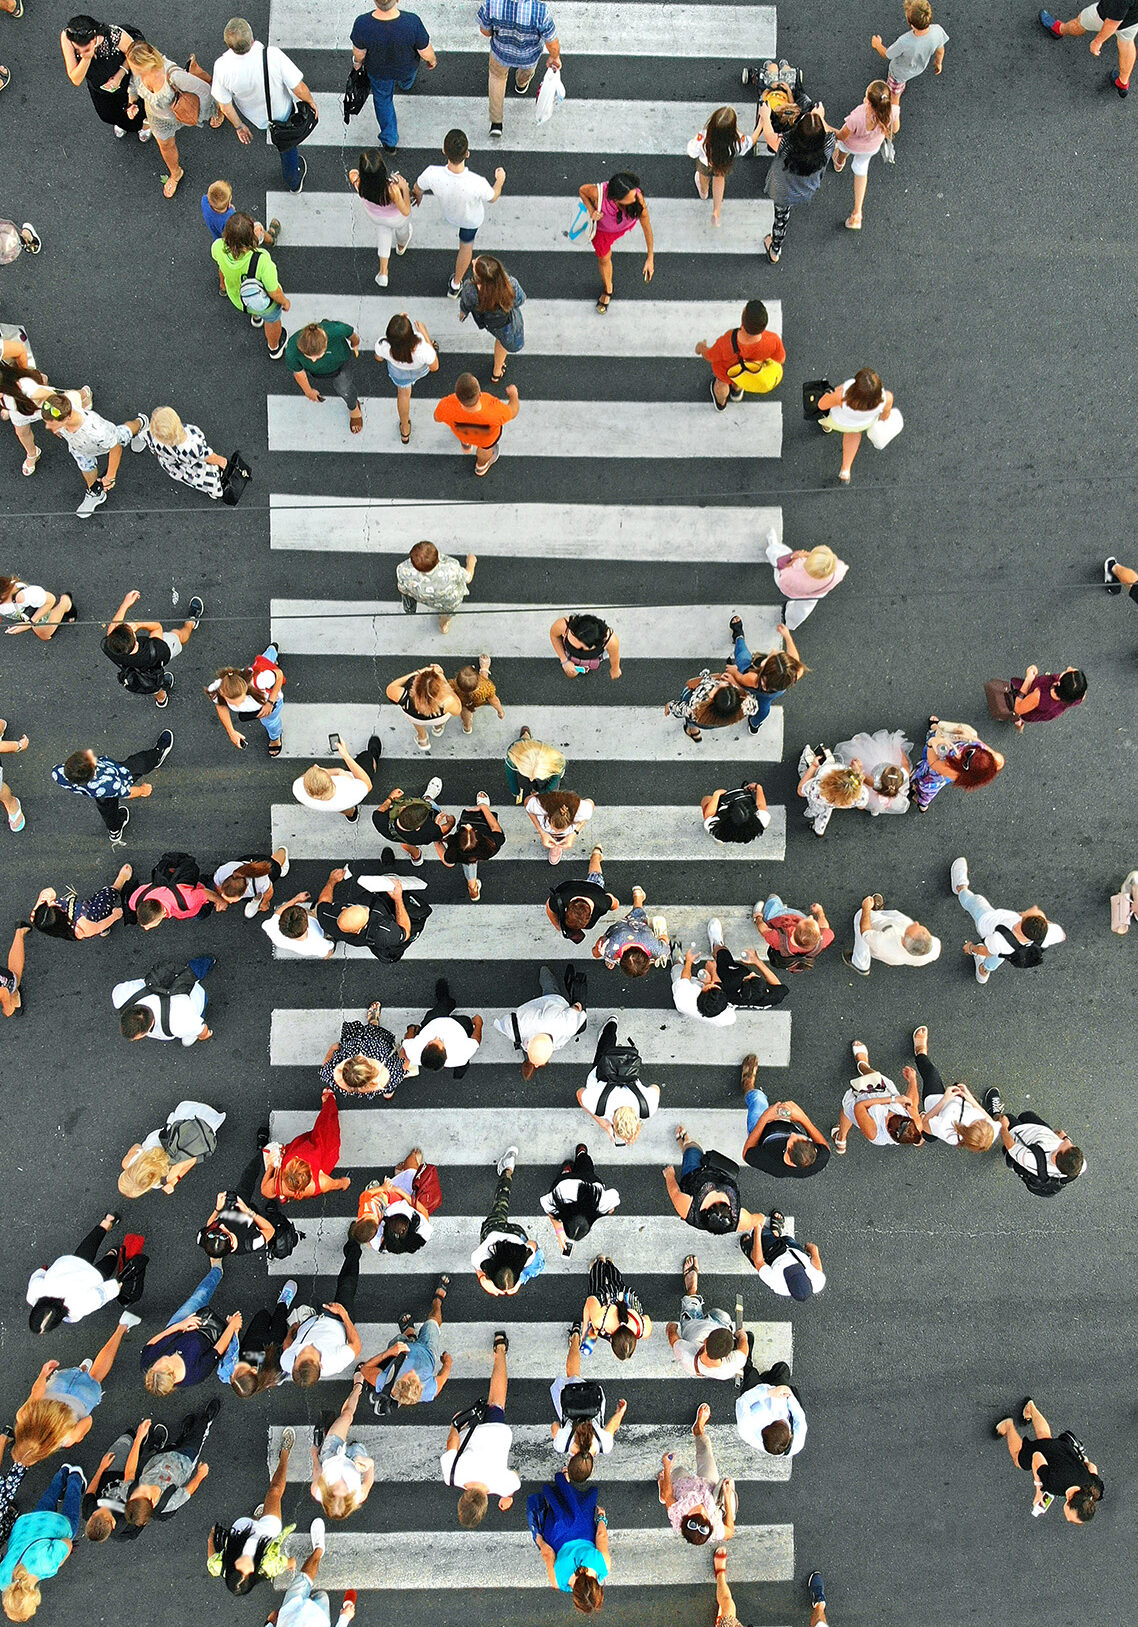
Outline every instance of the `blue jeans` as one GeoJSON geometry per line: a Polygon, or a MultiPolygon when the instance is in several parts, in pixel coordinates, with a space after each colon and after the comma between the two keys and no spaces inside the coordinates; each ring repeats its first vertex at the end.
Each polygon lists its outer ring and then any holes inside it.
{"type": "Polygon", "coordinates": [[[49,1487],[36,1506],[36,1511],[51,1512],[60,1512],[70,1525],[72,1541],[78,1536],[83,1485],[78,1473],[68,1466],[64,1466],[56,1471],[49,1487]],[[62,1508],[58,1507],[62,1496],[62,1508]]]}
{"type": "Polygon", "coordinates": [[[769,1099],[762,1090],[757,1087],[747,1092],[745,1099],[747,1115],[747,1138],[751,1135],[763,1114],[769,1106],[769,1099]]]}
{"type": "Polygon", "coordinates": [[[381,143],[389,147],[396,147],[398,143],[398,126],[394,103],[394,93],[396,88],[402,91],[410,91],[416,82],[418,69],[416,68],[408,81],[398,83],[394,80],[371,79],[370,83],[381,143]]]}
{"type": "MultiPolygon", "coordinates": [[[[270,741],[278,740],[281,736],[283,729],[282,719],[284,699],[283,689],[280,695],[268,717],[263,717],[259,719],[267,734],[270,741]]],[[[265,658],[276,663],[278,659],[278,651],[275,645],[270,644],[263,653],[265,658]]]]}
{"type": "MultiPolygon", "coordinates": [[[[769,715],[773,701],[780,698],[786,691],[768,694],[760,690],[749,691],[758,700],[758,711],[747,719],[748,728],[753,733],[757,733],[769,715]]],[[[733,663],[741,674],[746,673],[751,666],[753,657],[743,637],[739,636],[734,640],[733,663]]]]}
{"type": "MultiPolygon", "coordinates": [[[[960,904],[970,916],[979,931],[981,927],[981,917],[992,909],[988,899],[965,888],[957,896],[960,904]]],[[[985,954],[981,962],[983,968],[990,972],[998,968],[1001,963],[999,955],[985,954]]]]}
{"type": "MultiPolygon", "coordinates": [[[[216,963],[215,957],[208,955],[191,959],[188,964],[190,970],[199,982],[205,978],[212,970],[216,963]]],[[[203,987],[203,1012],[208,1003],[208,995],[203,987]]]]}
{"type": "Polygon", "coordinates": [[[222,1268],[216,1264],[209,1271],[186,1301],[173,1312],[165,1326],[169,1327],[208,1306],[222,1278],[222,1268]]]}
{"type": "Polygon", "coordinates": [[[287,150],[278,150],[281,167],[282,176],[289,190],[296,191],[300,188],[301,172],[300,166],[301,160],[300,145],[287,150]]]}
{"type": "Polygon", "coordinates": [[[682,1183],[684,1178],[699,1168],[702,1157],[702,1148],[694,1144],[689,1146],[684,1150],[679,1179],[682,1183]]]}

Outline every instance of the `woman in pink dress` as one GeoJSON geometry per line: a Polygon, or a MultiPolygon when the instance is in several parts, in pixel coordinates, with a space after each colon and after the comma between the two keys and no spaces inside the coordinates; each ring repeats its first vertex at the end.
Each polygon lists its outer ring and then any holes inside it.
{"type": "Polygon", "coordinates": [[[579,188],[579,197],[589,216],[596,224],[593,246],[598,261],[603,288],[596,307],[599,314],[606,314],[613,294],[612,250],[614,243],[639,223],[644,234],[647,253],[642,272],[645,283],[652,281],[654,273],[654,243],[648,207],[637,176],[622,171],[603,184],[588,184],[579,188]]]}

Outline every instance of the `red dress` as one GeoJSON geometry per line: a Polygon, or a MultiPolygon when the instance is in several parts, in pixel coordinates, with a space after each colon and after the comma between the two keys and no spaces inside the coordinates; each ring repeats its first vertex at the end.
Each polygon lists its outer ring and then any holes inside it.
{"type": "Polygon", "coordinates": [[[292,1159],[301,1159],[311,1167],[313,1184],[318,1185],[321,1172],[330,1178],[337,1165],[340,1153],[340,1131],[337,1102],[331,1094],[324,1099],[319,1113],[311,1130],[296,1137],[284,1147],[276,1177],[277,1196],[281,1196],[281,1176],[284,1169],[292,1159]]]}

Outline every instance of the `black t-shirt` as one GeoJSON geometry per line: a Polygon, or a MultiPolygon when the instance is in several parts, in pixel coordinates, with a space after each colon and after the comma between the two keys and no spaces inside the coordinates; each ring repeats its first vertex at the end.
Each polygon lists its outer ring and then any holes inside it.
{"type": "Polygon", "coordinates": [[[363,942],[377,958],[388,961],[397,961],[422,926],[429,911],[428,907],[418,901],[418,894],[408,894],[403,901],[413,924],[410,938],[399,925],[392,900],[387,894],[371,892],[361,887],[352,878],[335,885],[333,900],[317,905],[316,914],[318,923],[330,941],[339,942],[350,936],[352,941],[363,942]],[[363,933],[344,935],[338,925],[338,917],[343,908],[360,904],[369,910],[367,925],[363,933]]]}
{"type": "Polygon", "coordinates": [[[755,803],[754,793],[740,787],[726,792],[720,799],[717,810],[710,827],[710,834],[718,841],[729,844],[748,843],[761,835],[764,827],[755,803]],[[746,821],[737,823],[729,817],[729,811],[734,808],[740,809],[747,813],[746,821]]]}
{"type": "Polygon", "coordinates": [[[584,941],[585,931],[592,927],[606,914],[612,911],[613,907],[609,895],[605,889],[588,880],[567,881],[550,890],[548,902],[557,920],[563,936],[576,943],[584,941]],[[575,931],[567,930],[565,911],[573,898],[585,898],[592,904],[592,913],[588,928],[575,931]]]}
{"type": "MultiPolygon", "coordinates": [[[[266,1245],[265,1238],[257,1226],[254,1216],[245,1213],[237,1208],[225,1205],[219,1213],[218,1221],[234,1234],[237,1240],[236,1254],[246,1254],[264,1249],[266,1245]]],[[[198,1235],[197,1239],[199,1246],[203,1246],[204,1229],[198,1235]]]]}
{"type": "Polygon", "coordinates": [[[784,1161],[787,1143],[792,1135],[803,1133],[800,1128],[786,1121],[774,1120],[764,1129],[758,1141],[745,1155],[745,1162],[750,1166],[761,1170],[774,1178],[807,1178],[821,1172],[829,1161],[831,1151],[828,1147],[816,1144],[817,1155],[813,1163],[803,1169],[784,1161]]]}
{"type": "Polygon", "coordinates": [[[374,809],[372,815],[372,822],[378,832],[392,841],[417,847],[425,846],[438,841],[442,841],[444,833],[440,830],[436,815],[432,812],[424,823],[414,830],[401,828],[392,817],[392,810],[374,809]]]}
{"type": "Polygon", "coordinates": [[[107,648],[107,639],[103,639],[103,651],[119,668],[150,672],[161,670],[169,663],[171,656],[169,645],[163,640],[148,635],[138,638],[136,650],[125,656],[114,653],[107,648]]]}
{"type": "Polygon", "coordinates": [[[1087,1484],[1090,1472],[1069,1443],[1060,1437],[1025,1442],[1020,1457],[1021,1467],[1030,1470],[1032,1457],[1037,1453],[1042,1454],[1046,1460],[1039,1473],[1039,1479],[1043,1490],[1058,1498],[1063,1498],[1070,1487],[1087,1484]]]}
{"type": "Polygon", "coordinates": [[[450,865],[481,862],[494,856],[504,844],[505,837],[504,833],[491,827],[481,808],[464,811],[454,828],[446,839],[445,860],[450,865]],[[458,836],[463,827],[469,827],[478,834],[478,847],[465,852],[459,847],[458,836]]]}
{"type": "Polygon", "coordinates": [[[756,1010],[774,1008],[788,996],[789,990],[785,984],[769,984],[761,973],[753,973],[750,968],[737,962],[723,949],[716,955],[716,966],[721,985],[730,1003],[740,1009],[756,1010]]]}
{"type": "Polygon", "coordinates": [[[1097,9],[1100,17],[1105,21],[1118,21],[1120,29],[1125,29],[1138,24],[1138,0],[1098,0],[1097,9]]]}

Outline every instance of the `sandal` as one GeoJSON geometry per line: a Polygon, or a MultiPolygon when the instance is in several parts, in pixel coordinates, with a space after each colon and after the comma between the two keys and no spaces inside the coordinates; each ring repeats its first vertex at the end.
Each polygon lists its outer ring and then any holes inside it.
{"type": "Polygon", "coordinates": [[[499,1348],[508,1353],[509,1347],[509,1337],[505,1330],[495,1330],[493,1337],[493,1350],[496,1352],[499,1348]]]}
{"type": "Polygon", "coordinates": [[[713,1558],[714,1575],[718,1577],[726,1573],[727,1565],[727,1551],[726,1547],[721,1545],[715,1551],[713,1558]]]}
{"type": "Polygon", "coordinates": [[[770,263],[775,264],[779,263],[781,256],[780,252],[773,251],[771,237],[767,236],[764,240],[764,246],[767,258],[770,263]]]}
{"type": "Polygon", "coordinates": [[[21,472],[25,477],[33,475],[42,452],[42,448],[37,447],[34,452],[26,457],[23,462],[21,472]]]}
{"type": "Polygon", "coordinates": [[[361,434],[363,427],[363,418],[362,411],[357,411],[356,413],[350,414],[349,421],[350,432],[354,435],[361,434]]]}
{"type": "Polygon", "coordinates": [[[411,436],[411,427],[409,423],[405,431],[402,425],[400,427],[400,436],[401,442],[405,445],[409,443],[411,436]]]}
{"type": "Polygon", "coordinates": [[[852,231],[861,231],[863,222],[860,217],[855,217],[851,214],[844,222],[845,227],[852,231]]]}
{"type": "Polygon", "coordinates": [[[928,1025],[922,1024],[917,1027],[913,1032],[913,1039],[914,1055],[922,1054],[916,1051],[918,1036],[923,1034],[927,1054],[928,1034],[928,1025]]]}
{"type": "Polygon", "coordinates": [[[225,122],[224,115],[219,111],[209,119],[209,127],[213,129],[220,129],[225,122]]]}
{"type": "Polygon", "coordinates": [[[444,1273],[440,1275],[433,1292],[433,1298],[437,1299],[441,1301],[445,1300],[450,1281],[450,1276],[444,1273]]]}
{"type": "Polygon", "coordinates": [[[398,1331],[402,1334],[406,1334],[409,1329],[414,1327],[415,1323],[415,1318],[408,1312],[403,1312],[399,1318],[397,1325],[398,1331]]]}
{"type": "Polygon", "coordinates": [[[682,1146],[687,1139],[687,1133],[683,1125],[676,1125],[674,1132],[676,1142],[682,1146]]]}
{"type": "Polygon", "coordinates": [[[685,1291],[687,1293],[687,1280],[689,1276],[696,1276],[698,1279],[699,1268],[698,1257],[694,1254],[688,1254],[685,1258],[683,1265],[683,1276],[685,1291]]]}
{"type": "Polygon", "coordinates": [[[468,884],[468,895],[471,901],[476,902],[480,901],[482,882],[477,879],[468,884]]]}
{"type": "Polygon", "coordinates": [[[860,1064],[864,1062],[868,1069],[869,1063],[868,1050],[866,1044],[859,1040],[854,1040],[851,1045],[852,1054],[855,1062],[855,1066],[858,1066],[860,1072],[860,1064]]]}
{"type": "Polygon", "coordinates": [[[382,1013],[382,1003],[377,1000],[370,1003],[367,1012],[367,1020],[369,1024],[378,1024],[382,1013]]]}
{"type": "Polygon", "coordinates": [[[503,361],[501,370],[497,373],[490,373],[491,381],[497,383],[501,381],[507,371],[508,359],[503,361]]]}
{"type": "Polygon", "coordinates": [[[691,739],[695,741],[701,741],[702,737],[701,732],[698,728],[691,726],[685,724],[684,729],[685,734],[691,739]]]}
{"type": "Polygon", "coordinates": [[[846,1154],[847,1150],[847,1143],[845,1138],[839,1137],[839,1126],[835,1125],[831,1130],[830,1135],[835,1153],[840,1156],[846,1154]]]}
{"type": "Polygon", "coordinates": [[[184,169],[180,169],[175,173],[162,177],[164,182],[163,189],[164,197],[168,199],[173,198],[184,176],[184,169]]]}
{"type": "Polygon", "coordinates": [[[283,738],[278,737],[276,740],[270,740],[268,747],[268,753],[270,757],[276,757],[280,755],[283,748],[283,738]]]}
{"type": "Polygon", "coordinates": [[[603,293],[599,297],[596,304],[596,310],[598,314],[606,315],[613,295],[607,293],[603,293]]]}

